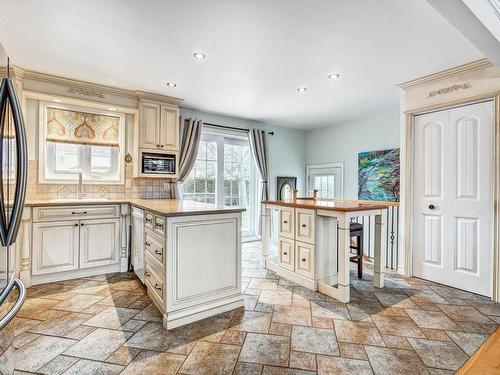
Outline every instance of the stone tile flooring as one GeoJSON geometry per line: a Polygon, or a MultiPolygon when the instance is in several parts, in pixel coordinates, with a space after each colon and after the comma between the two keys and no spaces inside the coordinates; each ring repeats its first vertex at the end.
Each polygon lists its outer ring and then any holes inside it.
{"type": "Polygon", "coordinates": [[[145,290],[135,277],[129,274],[104,275],[31,287],[28,292],[28,299],[13,324],[16,337],[14,343],[17,373],[72,374],[291,374],[452,374],[500,324],[500,305],[473,294],[422,280],[388,275],[385,289],[374,289],[368,268],[363,280],[352,278],[351,303],[346,305],[321,294],[296,285],[262,268],[260,264],[260,243],[244,244],[243,265],[243,287],[246,307],[169,331],[162,328],[162,317],[146,295],[145,290]]]}

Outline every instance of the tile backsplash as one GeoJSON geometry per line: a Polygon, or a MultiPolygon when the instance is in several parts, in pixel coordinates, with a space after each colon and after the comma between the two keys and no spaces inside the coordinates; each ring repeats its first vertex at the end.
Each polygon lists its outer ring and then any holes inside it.
{"type": "MultiPolygon", "coordinates": [[[[125,166],[126,180],[131,180],[131,187],[127,188],[123,185],[110,185],[104,184],[86,185],[82,185],[82,192],[85,198],[93,199],[97,198],[116,199],[141,198],[150,199],[160,199],[171,198],[173,185],[171,179],[132,178],[132,165],[128,164],[125,166]]],[[[67,199],[77,198],[78,189],[78,185],[74,184],[40,184],[38,181],[38,162],[35,160],[30,160],[28,174],[27,200],[67,199]]]]}

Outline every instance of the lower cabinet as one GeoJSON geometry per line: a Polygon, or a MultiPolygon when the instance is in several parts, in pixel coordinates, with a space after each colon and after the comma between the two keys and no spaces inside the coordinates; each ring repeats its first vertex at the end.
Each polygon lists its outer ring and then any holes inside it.
{"type": "Polygon", "coordinates": [[[74,270],[79,268],[79,234],[80,230],[79,221],[60,221],[58,222],[46,222],[33,224],[33,249],[32,274],[37,275],[74,270]]]}
{"type": "Polygon", "coordinates": [[[279,238],[278,252],[279,260],[279,266],[289,270],[294,271],[294,250],[295,252],[294,243],[296,241],[286,238],[279,238]]]}
{"type": "Polygon", "coordinates": [[[80,268],[87,268],[114,264],[118,262],[119,244],[120,244],[119,235],[119,219],[97,219],[95,220],[84,220],[80,221],[80,268]]]}
{"type": "Polygon", "coordinates": [[[314,245],[297,241],[295,243],[295,271],[296,273],[309,278],[314,278],[314,245]]]}

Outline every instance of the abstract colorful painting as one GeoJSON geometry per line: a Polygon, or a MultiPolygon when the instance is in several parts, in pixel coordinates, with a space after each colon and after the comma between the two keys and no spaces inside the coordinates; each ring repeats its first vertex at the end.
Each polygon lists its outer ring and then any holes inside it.
{"type": "Polygon", "coordinates": [[[400,149],[391,149],[389,150],[363,152],[358,154],[358,196],[360,200],[393,201],[399,201],[400,175],[400,149]]]}

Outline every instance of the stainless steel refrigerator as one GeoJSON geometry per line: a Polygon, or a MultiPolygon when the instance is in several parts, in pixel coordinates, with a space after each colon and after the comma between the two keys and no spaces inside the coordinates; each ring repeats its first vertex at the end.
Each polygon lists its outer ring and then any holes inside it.
{"type": "Polygon", "coordinates": [[[10,78],[10,66],[7,54],[0,43],[0,75],[1,79],[0,92],[0,239],[0,374],[9,374],[13,372],[14,362],[12,343],[14,334],[11,321],[20,309],[26,297],[26,288],[16,276],[16,269],[18,261],[15,246],[25,201],[27,178],[27,153],[26,136],[20,101],[17,95],[14,83],[10,78]]]}

